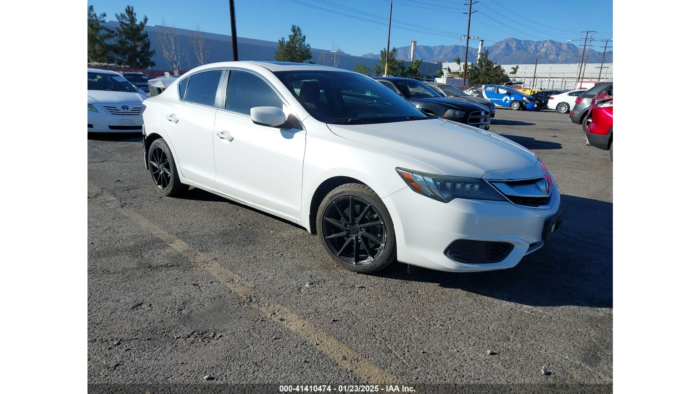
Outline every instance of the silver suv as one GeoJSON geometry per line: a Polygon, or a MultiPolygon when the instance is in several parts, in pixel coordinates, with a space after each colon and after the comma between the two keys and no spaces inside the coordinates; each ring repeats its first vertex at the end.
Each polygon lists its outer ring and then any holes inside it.
{"type": "Polygon", "coordinates": [[[587,91],[577,99],[575,106],[570,111],[570,120],[576,124],[582,124],[585,117],[588,113],[593,99],[602,91],[612,89],[613,82],[602,82],[604,83],[599,83],[587,91]]]}

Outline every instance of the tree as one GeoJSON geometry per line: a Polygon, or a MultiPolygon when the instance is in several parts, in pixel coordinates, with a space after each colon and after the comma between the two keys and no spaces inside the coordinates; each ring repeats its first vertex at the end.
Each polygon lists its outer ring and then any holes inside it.
{"type": "MultiPolygon", "coordinates": [[[[406,75],[406,70],[403,62],[396,59],[397,55],[397,50],[394,46],[391,50],[389,54],[388,70],[388,74],[392,76],[402,77],[406,75]]],[[[385,64],[386,54],[386,50],[383,48],[380,52],[380,64],[374,66],[374,73],[379,76],[380,75],[384,75],[385,64]]]]}
{"type": "Polygon", "coordinates": [[[160,27],[160,31],[156,36],[156,41],[160,48],[162,57],[168,62],[170,69],[175,70],[181,70],[184,56],[179,39],[179,35],[174,25],[171,27],[167,26],[166,22],[164,19],[160,27]]]}
{"type": "Polygon", "coordinates": [[[292,25],[292,33],[288,37],[288,41],[282,38],[278,41],[278,48],[275,54],[275,61],[285,61],[303,63],[312,59],[311,49],[309,44],[306,44],[306,36],[302,34],[301,28],[295,25],[292,25]]]}
{"type": "Polygon", "coordinates": [[[367,76],[371,76],[371,69],[363,64],[358,64],[354,67],[353,71],[367,76]]]}
{"type": "Polygon", "coordinates": [[[516,75],[519,69],[519,65],[517,65],[511,68],[510,76],[511,75],[516,75]]]}
{"type": "Polygon", "coordinates": [[[141,22],[137,21],[136,14],[132,6],[125,7],[125,13],[115,14],[116,18],[120,25],[115,31],[116,44],[114,48],[117,64],[124,65],[134,68],[145,68],[156,65],[151,59],[156,50],[150,50],[150,41],[147,34],[144,30],[148,20],[146,15],[141,22]]]}
{"type": "Polygon", "coordinates": [[[406,70],[406,72],[405,76],[416,79],[420,79],[420,69],[422,62],[422,60],[413,60],[409,65],[406,70]]]}
{"type": "Polygon", "coordinates": [[[203,65],[207,62],[210,52],[209,48],[200,29],[199,24],[196,31],[191,32],[191,42],[195,56],[197,60],[199,65],[203,65]]]}
{"type": "Polygon", "coordinates": [[[103,63],[111,63],[114,61],[114,57],[110,50],[112,50],[110,45],[106,43],[107,40],[112,38],[114,33],[112,30],[102,27],[101,24],[105,22],[106,13],[96,14],[92,5],[88,6],[88,62],[103,63]]]}
{"type": "Polygon", "coordinates": [[[436,75],[437,74],[442,76],[444,74],[442,69],[437,69],[436,71],[436,75]]]}
{"type": "Polygon", "coordinates": [[[340,61],[339,55],[340,54],[338,53],[343,51],[339,49],[335,43],[334,41],[333,44],[333,50],[331,51],[332,55],[332,63],[333,67],[337,67],[340,61]]]}
{"type": "Polygon", "coordinates": [[[488,50],[486,50],[479,59],[476,65],[470,64],[467,70],[467,77],[470,86],[481,84],[502,84],[508,81],[509,78],[502,66],[498,66],[492,61],[488,59],[488,50]]]}
{"type": "Polygon", "coordinates": [[[323,65],[328,65],[327,62],[328,62],[327,57],[325,52],[322,52],[318,54],[316,64],[323,65]]]}

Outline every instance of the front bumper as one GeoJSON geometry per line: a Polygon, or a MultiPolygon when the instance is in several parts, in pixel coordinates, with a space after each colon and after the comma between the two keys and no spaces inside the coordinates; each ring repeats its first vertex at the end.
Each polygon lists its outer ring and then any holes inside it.
{"type": "Polygon", "coordinates": [[[531,101],[528,103],[526,103],[523,101],[524,106],[527,111],[539,111],[541,108],[540,104],[536,101],[531,101]]]}
{"type": "Polygon", "coordinates": [[[419,195],[407,187],[383,199],[390,212],[393,221],[396,235],[398,260],[404,263],[442,271],[457,272],[472,272],[496,270],[511,268],[517,265],[525,255],[539,249],[544,243],[542,238],[545,222],[559,213],[560,197],[557,187],[553,185],[552,198],[549,209],[540,209],[517,206],[507,201],[484,201],[457,199],[444,203],[419,195]],[[512,250],[501,262],[481,264],[473,264],[455,261],[446,255],[445,251],[453,242],[460,240],[506,242],[514,245],[512,250]]]}
{"type": "Polygon", "coordinates": [[[117,133],[141,133],[143,128],[143,117],[139,115],[120,116],[112,115],[108,113],[88,111],[88,132],[117,133]]]}

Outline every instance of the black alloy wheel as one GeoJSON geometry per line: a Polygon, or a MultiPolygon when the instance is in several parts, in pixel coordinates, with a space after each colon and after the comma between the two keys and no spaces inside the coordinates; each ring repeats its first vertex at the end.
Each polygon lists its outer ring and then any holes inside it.
{"type": "Polygon", "coordinates": [[[158,189],[162,190],[166,190],[172,181],[172,176],[171,165],[163,148],[158,145],[151,150],[149,157],[149,167],[153,181],[158,189]]]}
{"type": "Polygon", "coordinates": [[[321,203],[317,220],[317,228],[322,238],[322,243],[329,254],[345,268],[355,272],[370,273],[378,271],[386,267],[396,259],[395,240],[392,223],[386,208],[376,194],[368,186],[357,184],[347,184],[334,189],[321,203]]]}
{"type": "Polygon", "coordinates": [[[188,190],[189,186],[181,183],[178,175],[176,166],[169,148],[164,139],[157,139],[150,145],[148,153],[148,168],[152,179],[158,191],[167,196],[173,196],[188,190]]]}

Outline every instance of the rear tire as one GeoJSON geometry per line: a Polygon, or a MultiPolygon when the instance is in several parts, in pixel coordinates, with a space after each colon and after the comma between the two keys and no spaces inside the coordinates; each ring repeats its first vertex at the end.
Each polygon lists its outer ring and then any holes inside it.
{"type": "Polygon", "coordinates": [[[189,186],[181,183],[179,177],[174,159],[170,150],[166,142],[161,138],[154,141],[149,148],[148,156],[148,168],[157,190],[162,194],[166,196],[175,196],[188,190],[189,186]]]}
{"type": "Polygon", "coordinates": [[[511,102],[510,107],[513,110],[520,110],[522,106],[521,102],[516,100],[511,102]]]}
{"type": "Polygon", "coordinates": [[[568,113],[570,110],[568,103],[559,103],[556,108],[556,110],[560,113],[568,113]]]}
{"type": "Polygon", "coordinates": [[[612,160],[613,162],[613,142],[611,142],[609,152],[611,162],[612,160]]]}
{"type": "Polygon", "coordinates": [[[360,184],[344,184],[332,190],[322,201],[318,209],[316,220],[316,228],[323,246],[335,262],[344,268],[354,272],[368,274],[377,272],[385,268],[395,261],[397,256],[395,234],[392,221],[388,211],[378,195],[368,186],[360,184]]]}
{"type": "Polygon", "coordinates": [[[593,121],[590,119],[590,115],[583,118],[581,125],[582,123],[582,128],[585,133],[587,130],[588,125],[593,121]]]}
{"type": "Polygon", "coordinates": [[[610,158],[613,162],[614,164],[615,160],[615,142],[614,140],[611,146],[610,144],[610,158]]]}

